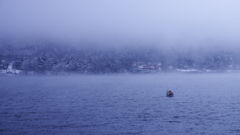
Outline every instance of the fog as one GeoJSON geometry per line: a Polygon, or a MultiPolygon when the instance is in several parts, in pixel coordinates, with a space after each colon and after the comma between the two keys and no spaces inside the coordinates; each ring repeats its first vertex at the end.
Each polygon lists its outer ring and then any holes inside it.
{"type": "Polygon", "coordinates": [[[166,0],[160,1],[154,0],[150,1],[136,0],[123,0],[113,1],[109,0],[99,1],[95,0],[89,1],[70,0],[66,1],[62,0],[41,0],[37,1],[27,0],[16,1],[12,0],[2,0],[0,3],[0,16],[1,20],[0,27],[0,33],[1,37],[27,38],[45,38],[53,40],[59,40],[69,42],[90,42],[98,44],[109,44],[113,45],[134,44],[174,45],[208,45],[212,44],[225,45],[237,45],[240,41],[238,37],[240,33],[240,21],[239,17],[240,11],[240,2],[236,0],[224,1],[225,0],[196,1],[186,0],[182,1],[166,0]]]}

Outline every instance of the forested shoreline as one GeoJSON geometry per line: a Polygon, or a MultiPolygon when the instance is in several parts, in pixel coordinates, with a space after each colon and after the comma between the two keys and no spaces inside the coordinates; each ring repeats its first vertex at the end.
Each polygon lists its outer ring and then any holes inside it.
{"type": "Polygon", "coordinates": [[[106,46],[94,44],[83,44],[77,45],[71,44],[67,44],[45,41],[23,42],[7,40],[0,40],[0,69],[3,70],[8,68],[10,63],[14,69],[20,70],[24,73],[32,72],[40,74],[53,73],[51,74],[66,73],[90,73],[94,74],[105,73],[118,73],[129,72],[138,73],[138,70],[133,65],[137,63],[152,64],[161,63],[161,72],[168,72],[173,71],[176,69],[195,69],[200,71],[211,70],[218,71],[235,70],[239,70],[240,62],[240,54],[237,49],[218,46],[190,47],[179,47],[175,46],[174,48],[166,47],[160,45],[157,47],[153,45],[131,46],[133,45],[115,46],[110,45],[106,46]]]}

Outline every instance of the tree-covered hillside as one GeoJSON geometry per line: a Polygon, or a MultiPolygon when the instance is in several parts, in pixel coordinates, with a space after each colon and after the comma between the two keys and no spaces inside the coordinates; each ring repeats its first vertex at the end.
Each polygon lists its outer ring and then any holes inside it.
{"type": "Polygon", "coordinates": [[[148,64],[161,63],[161,71],[165,72],[169,71],[169,67],[172,67],[171,72],[175,69],[194,69],[202,71],[209,70],[221,71],[232,70],[238,70],[240,65],[240,54],[237,49],[216,46],[194,47],[184,47],[180,48],[176,47],[152,46],[148,45],[134,46],[129,45],[119,46],[108,46],[89,44],[81,44],[77,45],[71,44],[65,44],[53,42],[41,41],[23,42],[7,40],[0,40],[0,69],[7,69],[8,65],[12,63],[13,68],[21,70],[25,73],[32,72],[41,74],[50,73],[54,74],[63,73],[110,73],[133,72],[137,72],[136,68],[133,67],[134,63],[143,63],[148,64]]]}

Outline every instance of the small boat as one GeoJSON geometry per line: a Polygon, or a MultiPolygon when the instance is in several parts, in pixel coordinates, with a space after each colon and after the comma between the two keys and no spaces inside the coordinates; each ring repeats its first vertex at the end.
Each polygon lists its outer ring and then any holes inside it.
{"type": "Polygon", "coordinates": [[[173,97],[174,95],[172,91],[171,90],[167,90],[166,96],[169,97],[173,97]]]}

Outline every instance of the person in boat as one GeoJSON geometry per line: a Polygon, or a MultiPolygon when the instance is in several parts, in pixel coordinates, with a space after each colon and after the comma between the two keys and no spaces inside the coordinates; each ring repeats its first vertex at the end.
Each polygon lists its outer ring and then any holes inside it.
{"type": "Polygon", "coordinates": [[[167,96],[173,96],[173,92],[171,90],[167,90],[167,96]]]}

